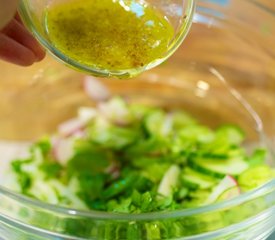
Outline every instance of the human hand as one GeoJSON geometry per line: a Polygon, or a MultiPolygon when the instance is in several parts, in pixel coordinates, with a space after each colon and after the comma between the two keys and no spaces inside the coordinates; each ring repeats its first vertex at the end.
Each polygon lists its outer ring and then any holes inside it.
{"type": "Polygon", "coordinates": [[[24,26],[19,16],[16,12],[16,9],[18,0],[0,0],[0,59],[19,65],[23,66],[27,66],[31,65],[35,62],[42,60],[45,56],[45,52],[39,44],[31,34],[27,30],[24,26]]]}

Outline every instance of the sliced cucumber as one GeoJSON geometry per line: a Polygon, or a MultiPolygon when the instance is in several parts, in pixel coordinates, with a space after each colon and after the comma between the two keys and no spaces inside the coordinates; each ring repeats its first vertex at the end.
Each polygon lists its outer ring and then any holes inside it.
{"type": "Polygon", "coordinates": [[[188,195],[190,199],[191,200],[185,199],[183,202],[183,207],[189,207],[187,208],[193,207],[197,207],[205,204],[205,200],[208,198],[211,193],[211,191],[210,190],[206,190],[198,189],[199,190],[191,191],[190,191],[188,195]]]}
{"type": "Polygon", "coordinates": [[[226,190],[218,197],[216,201],[219,202],[231,199],[240,195],[241,193],[241,191],[239,187],[237,186],[233,186],[235,187],[232,187],[226,190]]]}
{"type": "Polygon", "coordinates": [[[179,178],[180,174],[180,170],[179,166],[175,165],[172,165],[166,172],[163,177],[159,185],[158,190],[158,194],[160,194],[161,196],[170,197],[173,192],[173,190],[177,185],[179,178]]]}
{"type": "Polygon", "coordinates": [[[245,135],[244,131],[240,128],[234,125],[224,125],[222,126],[216,130],[216,134],[218,138],[220,138],[227,139],[227,140],[230,144],[234,144],[238,145],[242,143],[245,137],[245,135]]]}
{"type": "Polygon", "coordinates": [[[206,190],[198,189],[200,190],[190,191],[188,195],[193,199],[199,199],[205,201],[205,199],[207,199],[211,193],[213,191],[211,190],[206,190]]]}
{"type": "Polygon", "coordinates": [[[222,160],[218,159],[212,159],[198,158],[190,160],[190,166],[194,169],[200,172],[214,177],[221,178],[225,177],[227,175],[237,176],[244,172],[244,171],[248,169],[249,165],[241,156],[240,157],[236,157],[222,160]]]}
{"type": "Polygon", "coordinates": [[[215,179],[204,174],[198,172],[187,167],[182,174],[182,181],[185,186],[191,189],[208,189],[215,185],[217,183],[216,179],[215,179]]]}
{"type": "Polygon", "coordinates": [[[248,169],[241,174],[238,179],[239,185],[240,185],[242,190],[247,191],[251,190],[260,186],[264,184],[274,178],[272,170],[269,166],[265,165],[260,165],[248,169]]]}
{"type": "Polygon", "coordinates": [[[253,167],[259,165],[264,165],[265,163],[266,158],[267,160],[267,150],[265,149],[257,148],[259,149],[255,149],[253,153],[249,158],[248,156],[248,162],[251,167],[253,167]]]}

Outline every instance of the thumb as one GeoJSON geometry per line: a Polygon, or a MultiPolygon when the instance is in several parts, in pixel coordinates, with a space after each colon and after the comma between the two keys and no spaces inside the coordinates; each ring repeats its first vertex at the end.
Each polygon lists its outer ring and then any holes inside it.
{"type": "Polygon", "coordinates": [[[17,5],[19,1],[20,0],[0,0],[0,30],[2,29],[11,21],[15,14],[17,9],[17,5]]]}

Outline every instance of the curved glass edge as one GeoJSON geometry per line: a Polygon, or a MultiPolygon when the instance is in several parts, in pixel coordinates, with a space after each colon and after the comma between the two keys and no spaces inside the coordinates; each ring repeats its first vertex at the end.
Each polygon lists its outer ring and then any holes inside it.
{"type": "MultiPolygon", "coordinates": [[[[218,238],[222,236],[225,237],[231,237],[225,239],[235,239],[236,236],[241,237],[235,234],[238,233],[244,229],[245,229],[252,232],[251,235],[258,234],[259,231],[261,234],[266,231],[268,232],[267,235],[271,234],[275,229],[275,227],[273,223],[275,220],[275,206],[265,210],[259,214],[239,223],[231,225],[227,227],[212,232],[201,234],[195,236],[184,238],[184,240],[195,240],[208,239],[210,240],[218,238]],[[260,223],[259,226],[254,226],[258,223],[260,223]]],[[[250,239],[247,233],[244,235],[245,239],[250,239]]],[[[251,237],[251,239],[255,239],[252,236],[251,237]]]]}
{"type": "Polygon", "coordinates": [[[197,0],[190,0],[192,1],[188,1],[186,20],[185,19],[186,24],[183,25],[180,30],[180,34],[178,38],[177,37],[175,42],[171,44],[171,45],[165,58],[162,58],[160,61],[162,62],[152,63],[147,66],[146,65],[146,70],[148,70],[158,65],[166,60],[172,55],[174,54],[177,49],[182,43],[187,36],[191,28],[193,22],[193,18],[196,10],[197,0]]]}
{"type": "Polygon", "coordinates": [[[115,213],[111,213],[91,210],[89,211],[85,211],[63,207],[58,206],[46,203],[29,198],[17,193],[11,191],[3,187],[0,187],[0,194],[8,197],[14,200],[32,207],[36,209],[46,209],[53,212],[58,214],[62,214],[70,216],[76,216],[92,218],[98,219],[127,220],[135,221],[150,220],[155,220],[172,218],[183,217],[199,214],[206,212],[216,211],[220,209],[233,207],[252,200],[274,191],[275,193],[275,180],[271,180],[271,181],[256,189],[249,192],[245,193],[238,197],[232,199],[217,203],[209,205],[196,208],[192,208],[180,210],[171,211],[167,212],[158,212],[135,214],[115,213]]]}
{"type": "Polygon", "coordinates": [[[25,25],[33,34],[37,39],[48,51],[51,55],[59,61],[68,66],[78,71],[91,74],[95,76],[102,77],[117,77],[122,79],[125,78],[130,78],[135,76],[145,71],[153,68],[159,65],[170,57],[174,53],[184,40],[188,34],[190,30],[196,6],[196,0],[187,0],[188,2],[187,7],[185,13],[187,17],[184,19],[185,25],[184,23],[180,30],[180,33],[176,39],[170,44],[169,48],[164,57],[157,59],[142,67],[134,69],[129,69],[114,71],[109,71],[104,69],[93,67],[87,65],[83,65],[72,59],[66,56],[53,46],[38,32],[31,19],[30,14],[24,0],[21,0],[19,6],[19,13],[25,25]]]}
{"type": "MultiPolygon", "coordinates": [[[[20,211],[29,209],[27,205],[29,203],[34,211],[31,213],[33,220],[30,222],[24,222],[21,218],[16,219],[7,214],[0,213],[0,229],[3,224],[14,229],[9,231],[11,235],[16,234],[24,234],[22,236],[29,236],[30,234],[48,239],[103,239],[151,239],[147,236],[153,233],[159,234],[159,239],[167,239],[168,236],[174,239],[199,240],[200,239],[232,239],[243,234],[246,239],[254,239],[259,233],[268,235],[274,230],[275,210],[275,181],[272,181],[262,187],[245,195],[242,199],[238,198],[224,203],[207,206],[196,211],[192,209],[185,211],[171,212],[166,214],[169,219],[160,218],[160,214],[153,213],[141,215],[153,215],[154,218],[137,219],[134,215],[128,215],[122,220],[122,214],[109,214],[108,219],[105,214],[94,212],[90,214],[85,213],[84,218],[79,217],[80,211],[77,212],[69,209],[63,209],[44,204],[40,204],[32,200],[18,196],[1,189],[1,193],[4,193],[7,201],[10,201],[11,206],[20,211]],[[16,207],[11,199],[19,197],[21,201],[16,207]],[[253,214],[245,215],[252,210],[253,208],[253,214]],[[133,232],[139,233],[139,235],[132,235],[133,232]],[[131,236],[125,234],[129,231],[131,236]],[[64,216],[64,211],[68,214],[64,216]],[[92,215],[92,219],[88,217],[92,215]]],[[[23,238],[11,238],[23,240],[23,238]]]]}
{"type": "Polygon", "coordinates": [[[1,233],[1,228],[4,228],[4,230],[7,236],[0,236],[3,237],[8,237],[3,240],[7,239],[20,240],[49,240],[53,238],[56,239],[56,238],[64,240],[66,239],[69,240],[86,240],[82,238],[69,237],[68,235],[56,233],[36,227],[28,225],[16,220],[12,219],[12,220],[9,218],[0,214],[0,231],[1,233]]]}

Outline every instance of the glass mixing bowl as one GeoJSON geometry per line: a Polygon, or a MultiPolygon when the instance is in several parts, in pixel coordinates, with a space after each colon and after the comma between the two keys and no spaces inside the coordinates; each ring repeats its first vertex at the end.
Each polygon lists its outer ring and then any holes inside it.
{"type": "MultiPolygon", "coordinates": [[[[102,79],[102,83],[108,88],[111,93],[126,96],[131,101],[137,101],[166,106],[182,107],[206,124],[213,127],[225,122],[235,123],[244,128],[248,138],[245,146],[256,145],[264,145],[270,149],[269,164],[274,166],[273,147],[273,138],[275,134],[274,120],[275,94],[275,49],[271,47],[275,40],[274,11],[275,5],[268,1],[233,0],[229,1],[205,0],[199,2],[191,31],[185,42],[168,62],[129,81],[102,79]]],[[[7,240],[76,239],[200,239],[242,239],[247,240],[266,239],[275,228],[275,181],[271,181],[258,189],[228,201],[198,208],[164,213],[150,213],[137,215],[117,214],[98,212],[85,212],[63,208],[34,201],[1,187],[0,192],[0,238],[7,240]]],[[[67,68],[48,56],[44,61],[29,68],[20,68],[1,62],[0,91],[0,132],[1,170],[5,162],[5,156],[12,155],[9,150],[14,143],[24,143],[37,138],[46,133],[52,133],[59,123],[75,115],[79,106],[92,106],[95,102],[87,96],[83,88],[83,75],[67,68]]]]}
{"type": "MultiPolygon", "coordinates": [[[[19,10],[21,17],[25,24],[43,46],[55,57],[62,62],[78,70],[83,71],[96,76],[107,77],[113,76],[121,78],[133,77],[144,71],[152,68],[160,64],[172,55],[184,40],[191,26],[193,14],[195,8],[195,4],[193,0],[149,0],[145,1],[147,3],[168,19],[174,30],[174,35],[170,42],[166,52],[165,52],[157,59],[151,62],[144,64],[144,66],[136,68],[115,70],[101,68],[96,66],[86,64],[70,57],[65,54],[60,48],[56,47],[54,42],[52,42],[47,33],[47,29],[45,26],[45,11],[49,5],[56,5],[60,3],[68,2],[71,0],[58,0],[54,1],[48,0],[21,0],[19,10]]],[[[126,0],[120,0],[124,5],[132,7],[132,1],[126,0]]],[[[136,0],[133,2],[143,5],[144,1],[142,0],[136,0]]],[[[134,8],[132,11],[136,11],[134,8]]]]}

